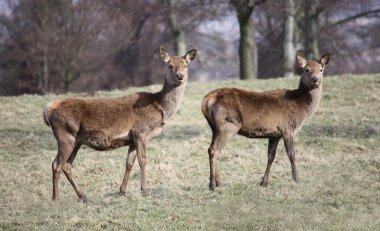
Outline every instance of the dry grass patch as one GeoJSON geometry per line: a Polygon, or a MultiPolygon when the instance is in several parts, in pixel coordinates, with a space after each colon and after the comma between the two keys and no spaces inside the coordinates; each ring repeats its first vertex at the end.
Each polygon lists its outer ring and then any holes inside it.
{"type": "MultiPolygon", "coordinates": [[[[207,92],[217,87],[230,86],[259,90],[278,88],[296,88],[298,79],[280,79],[249,81],[231,81],[188,84],[181,112],[168,122],[163,135],[148,144],[148,159],[147,168],[149,195],[144,197],[140,192],[140,176],[137,162],[131,175],[126,197],[119,197],[117,193],[123,176],[127,149],[123,148],[108,152],[97,152],[87,148],[81,148],[74,163],[74,176],[92,201],[87,204],[79,203],[75,192],[62,173],[60,184],[60,201],[56,203],[51,202],[51,163],[56,154],[56,144],[50,130],[43,124],[41,116],[43,106],[52,99],[67,97],[63,95],[0,97],[0,175],[2,179],[0,189],[0,230],[168,230],[376,230],[380,225],[379,215],[380,211],[380,136],[380,75],[364,75],[360,76],[335,76],[326,78],[323,96],[319,110],[306,124],[296,140],[296,155],[301,183],[295,184],[291,179],[290,165],[281,141],[267,188],[258,186],[266,166],[266,141],[235,137],[227,145],[219,159],[219,166],[223,187],[213,192],[208,191],[209,165],[207,151],[211,138],[211,132],[200,111],[200,102],[207,92]]],[[[129,89],[125,91],[97,92],[95,97],[114,97],[137,91],[156,91],[160,89],[159,85],[129,89]]],[[[80,97],[93,97],[81,93],[80,97]]]]}

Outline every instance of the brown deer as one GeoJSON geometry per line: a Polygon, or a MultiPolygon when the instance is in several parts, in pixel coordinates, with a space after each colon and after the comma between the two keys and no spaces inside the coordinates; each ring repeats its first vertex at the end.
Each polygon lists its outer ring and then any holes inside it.
{"type": "Polygon", "coordinates": [[[164,48],[160,46],[160,56],[167,63],[168,67],[164,84],[162,90],[156,93],[140,92],[118,98],[104,99],[90,99],[70,98],[62,100],[54,100],[45,107],[43,114],[43,118],[46,124],[51,127],[58,144],[58,153],[52,164],[53,178],[53,200],[58,200],[58,182],[62,169],[80,199],[87,202],[87,197],[75,182],[72,173],[72,164],[81,145],[86,145],[93,149],[103,151],[129,146],[125,173],[123,181],[120,187],[120,195],[124,195],[130,172],[137,156],[141,174],[141,189],[143,193],[147,192],[145,167],[146,163],[146,145],[149,140],[159,135],[168,119],[179,109],[183,96],[188,75],[188,65],[196,56],[197,50],[193,49],[187,52],[183,57],[177,56],[170,56],[164,48]]]}
{"type": "Polygon", "coordinates": [[[233,88],[223,88],[215,90],[207,94],[202,103],[202,111],[212,130],[212,141],[208,150],[210,166],[210,191],[220,186],[220,178],[217,169],[216,161],[218,156],[230,138],[237,134],[251,138],[268,138],[268,161],[265,173],[261,183],[262,187],[268,185],[268,177],[271,166],[276,154],[276,150],[280,139],[283,138],[287,154],[290,160],[292,171],[292,177],[295,182],[298,182],[298,178],[295,161],[295,153],[293,141],[294,136],[299,132],[305,120],[311,116],[316,110],[319,104],[322,92],[323,72],[330,59],[330,53],[325,54],[319,61],[314,60],[308,61],[301,53],[297,52],[296,57],[297,64],[304,70],[300,80],[298,89],[293,90],[279,89],[263,92],[254,92],[233,88]]]}

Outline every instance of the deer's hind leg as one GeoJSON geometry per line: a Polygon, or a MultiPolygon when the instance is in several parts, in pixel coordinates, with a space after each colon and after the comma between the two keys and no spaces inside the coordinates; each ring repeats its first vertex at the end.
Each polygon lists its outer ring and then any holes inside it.
{"type": "Polygon", "coordinates": [[[56,157],[52,164],[53,180],[53,194],[52,199],[54,200],[58,200],[59,196],[58,195],[58,186],[60,174],[71,154],[75,152],[75,146],[76,148],[75,140],[74,136],[66,132],[62,132],[58,134],[55,134],[57,140],[58,146],[58,152],[56,157]]]}
{"type": "Polygon", "coordinates": [[[122,184],[121,183],[119,194],[120,196],[124,196],[125,195],[126,187],[128,182],[129,176],[135,161],[136,157],[136,149],[134,145],[130,145],[128,150],[128,154],[126,164],[126,169],[122,184]]]}
{"type": "Polygon", "coordinates": [[[220,179],[219,174],[217,170],[217,160],[218,156],[229,140],[238,132],[239,128],[239,127],[232,123],[226,122],[220,125],[219,127],[218,125],[214,132],[213,130],[213,135],[211,144],[208,150],[210,167],[210,181],[209,186],[210,190],[214,190],[216,188],[220,186],[220,179]]]}
{"type": "Polygon", "coordinates": [[[76,144],[73,150],[68,159],[63,167],[63,170],[67,178],[73,187],[76,192],[78,196],[83,202],[87,202],[88,201],[87,197],[76,183],[73,176],[72,171],[72,165],[77,153],[81,146],[81,144],[76,144]]]}

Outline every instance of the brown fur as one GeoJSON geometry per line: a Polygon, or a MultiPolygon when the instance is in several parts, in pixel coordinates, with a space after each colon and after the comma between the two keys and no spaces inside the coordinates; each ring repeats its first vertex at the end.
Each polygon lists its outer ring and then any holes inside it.
{"type": "Polygon", "coordinates": [[[44,110],[43,117],[46,124],[51,127],[58,144],[58,153],[52,164],[53,174],[53,200],[58,198],[58,183],[61,170],[64,172],[80,198],[86,200],[85,195],[74,181],[71,171],[72,164],[81,145],[86,145],[96,150],[104,151],[125,146],[129,146],[126,170],[123,181],[120,187],[120,195],[124,195],[130,172],[137,155],[141,173],[141,189],[144,193],[147,191],[145,170],[146,158],[146,145],[147,141],[157,136],[161,133],[165,123],[179,107],[182,99],[188,75],[187,64],[196,57],[196,49],[189,51],[184,57],[170,56],[162,46],[160,52],[162,59],[169,65],[162,91],[156,93],[140,92],[119,98],[103,99],[88,99],[70,98],[62,100],[55,100],[49,103],[44,110]]]}
{"type": "Polygon", "coordinates": [[[206,95],[202,103],[202,111],[212,130],[213,135],[211,144],[209,149],[210,167],[210,189],[212,190],[220,185],[220,180],[217,170],[216,163],[217,157],[230,138],[237,134],[251,138],[269,138],[268,153],[268,165],[262,183],[263,187],[267,185],[270,168],[275,156],[277,145],[280,139],[284,139],[285,146],[292,165],[292,175],[294,180],[298,182],[298,177],[295,162],[295,154],[293,142],[293,138],[301,128],[305,120],[311,116],[317,108],[321,97],[324,67],[328,63],[330,55],[327,54],[322,57],[320,61],[307,61],[301,53],[297,53],[297,61],[299,66],[304,69],[298,89],[292,90],[280,89],[263,92],[253,92],[235,88],[223,88],[215,90],[206,95]]]}

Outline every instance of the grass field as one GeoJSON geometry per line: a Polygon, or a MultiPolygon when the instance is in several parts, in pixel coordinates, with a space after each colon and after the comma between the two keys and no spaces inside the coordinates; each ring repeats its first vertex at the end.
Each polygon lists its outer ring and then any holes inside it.
{"type": "MultiPolygon", "coordinates": [[[[50,130],[42,121],[42,108],[52,99],[67,97],[63,95],[0,97],[0,230],[380,230],[380,75],[366,75],[356,76],[344,75],[325,78],[323,98],[316,114],[306,123],[295,141],[296,155],[300,180],[299,184],[292,182],[290,164],[281,141],[272,169],[268,187],[264,188],[258,185],[265,170],[267,141],[236,136],[228,144],[219,158],[219,169],[223,187],[213,192],[208,191],[209,170],[207,150],[211,139],[211,132],[200,111],[200,102],[207,92],[217,87],[232,86],[261,91],[276,88],[296,88],[299,79],[279,79],[248,81],[231,81],[188,84],[181,112],[168,122],[164,134],[148,143],[147,168],[149,194],[143,197],[140,192],[140,174],[137,162],[130,177],[126,197],[118,197],[118,191],[124,173],[127,147],[107,152],[99,152],[83,147],[76,158],[73,171],[78,183],[92,201],[86,204],[79,202],[75,192],[62,173],[60,184],[60,201],[52,202],[51,164],[56,154],[56,142],[50,130]]],[[[138,91],[157,91],[162,86],[156,85],[151,87],[129,89],[125,91],[98,92],[93,96],[78,94],[79,97],[115,97],[138,91]]]]}

